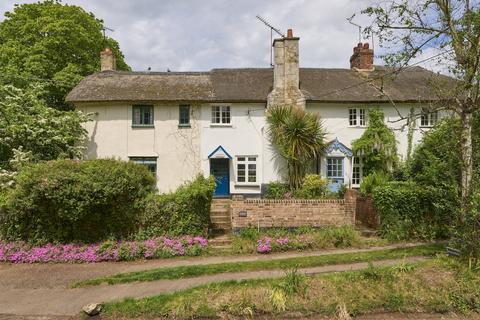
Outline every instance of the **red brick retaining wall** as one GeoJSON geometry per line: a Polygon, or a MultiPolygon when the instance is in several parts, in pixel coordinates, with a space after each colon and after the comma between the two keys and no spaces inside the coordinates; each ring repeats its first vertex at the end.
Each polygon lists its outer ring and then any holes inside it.
{"type": "Polygon", "coordinates": [[[313,200],[291,199],[274,200],[262,199],[244,199],[241,197],[234,197],[231,205],[232,223],[233,230],[243,229],[249,225],[262,228],[281,227],[297,227],[307,225],[315,227],[328,226],[355,225],[356,193],[354,190],[348,190],[344,199],[327,199],[313,200]]]}

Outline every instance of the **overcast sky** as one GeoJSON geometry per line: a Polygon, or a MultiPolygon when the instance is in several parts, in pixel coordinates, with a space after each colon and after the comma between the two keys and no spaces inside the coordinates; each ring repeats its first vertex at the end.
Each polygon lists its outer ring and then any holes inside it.
{"type": "MultiPolygon", "coordinates": [[[[270,30],[254,17],[259,14],[285,33],[287,28],[293,28],[294,35],[300,37],[300,66],[305,67],[331,67],[348,68],[350,55],[354,46],[358,41],[358,29],[347,22],[346,18],[366,7],[371,0],[211,0],[63,0],[64,3],[79,5],[99,18],[104,20],[106,26],[116,30],[109,35],[118,41],[128,63],[134,70],[143,71],[149,67],[157,71],[164,71],[168,68],[173,71],[200,71],[215,68],[260,67],[268,67],[270,62],[270,30]]],[[[1,0],[0,5],[1,20],[4,12],[13,10],[14,3],[35,2],[18,0],[1,0]]],[[[375,64],[381,64],[381,60],[377,58],[375,64]]]]}

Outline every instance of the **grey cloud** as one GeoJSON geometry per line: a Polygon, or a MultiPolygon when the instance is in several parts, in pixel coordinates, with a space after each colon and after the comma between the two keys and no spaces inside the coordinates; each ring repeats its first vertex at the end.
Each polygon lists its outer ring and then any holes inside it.
{"type": "MultiPolygon", "coordinates": [[[[135,70],[145,70],[150,67],[154,70],[208,70],[212,68],[253,67],[268,67],[270,58],[270,30],[255,18],[255,14],[260,14],[284,31],[290,27],[294,29],[294,34],[300,37],[300,63],[302,67],[348,67],[352,49],[358,40],[357,30],[345,19],[368,5],[369,0],[248,0],[244,1],[222,0],[135,0],[103,0],[99,1],[77,0],[64,0],[64,3],[79,5],[104,20],[106,26],[116,30],[110,35],[119,42],[127,62],[135,70]]],[[[0,11],[13,10],[13,4],[20,0],[3,0],[0,6],[0,11]]]]}

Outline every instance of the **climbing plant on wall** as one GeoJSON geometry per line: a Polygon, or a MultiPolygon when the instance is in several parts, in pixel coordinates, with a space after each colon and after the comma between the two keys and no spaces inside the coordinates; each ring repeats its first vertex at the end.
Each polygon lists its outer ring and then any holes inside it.
{"type": "Polygon", "coordinates": [[[396,141],[395,136],[392,130],[388,128],[384,121],[384,115],[382,111],[378,109],[373,109],[369,111],[369,118],[368,127],[359,139],[353,141],[352,148],[355,156],[362,159],[363,167],[363,172],[365,176],[374,172],[389,172],[398,165],[398,159],[396,141]]]}

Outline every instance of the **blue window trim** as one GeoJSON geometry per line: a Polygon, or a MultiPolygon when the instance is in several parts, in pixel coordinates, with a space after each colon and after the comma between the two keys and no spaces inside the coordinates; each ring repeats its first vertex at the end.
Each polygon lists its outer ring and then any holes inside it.
{"type": "Polygon", "coordinates": [[[326,152],[327,154],[332,152],[333,151],[338,151],[342,152],[345,156],[350,157],[354,156],[352,150],[347,147],[336,138],[327,145],[326,152]]]}
{"type": "Polygon", "coordinates": [[[220,145],[215,149],[215,150],[208,155],[208,159],[209,159],[216,153],[220,150],[224,152],[225,154],[226,156],[227,154],[228,159],[232,160],[232,158],[228,152],[220,145]]]}
{"type": "Polygon", "coordinates": [[[337,157],[333,156],[331,157],[327,157],[326,160],[326,175],[327,179],[344,179],[345,161],[344,162],[345,158],[343,157],[337,157]],[[341,160],[342,168],[341,176],[329,176],[328,173],[328,160],[330,159],[339,159],[341,160]]]}

